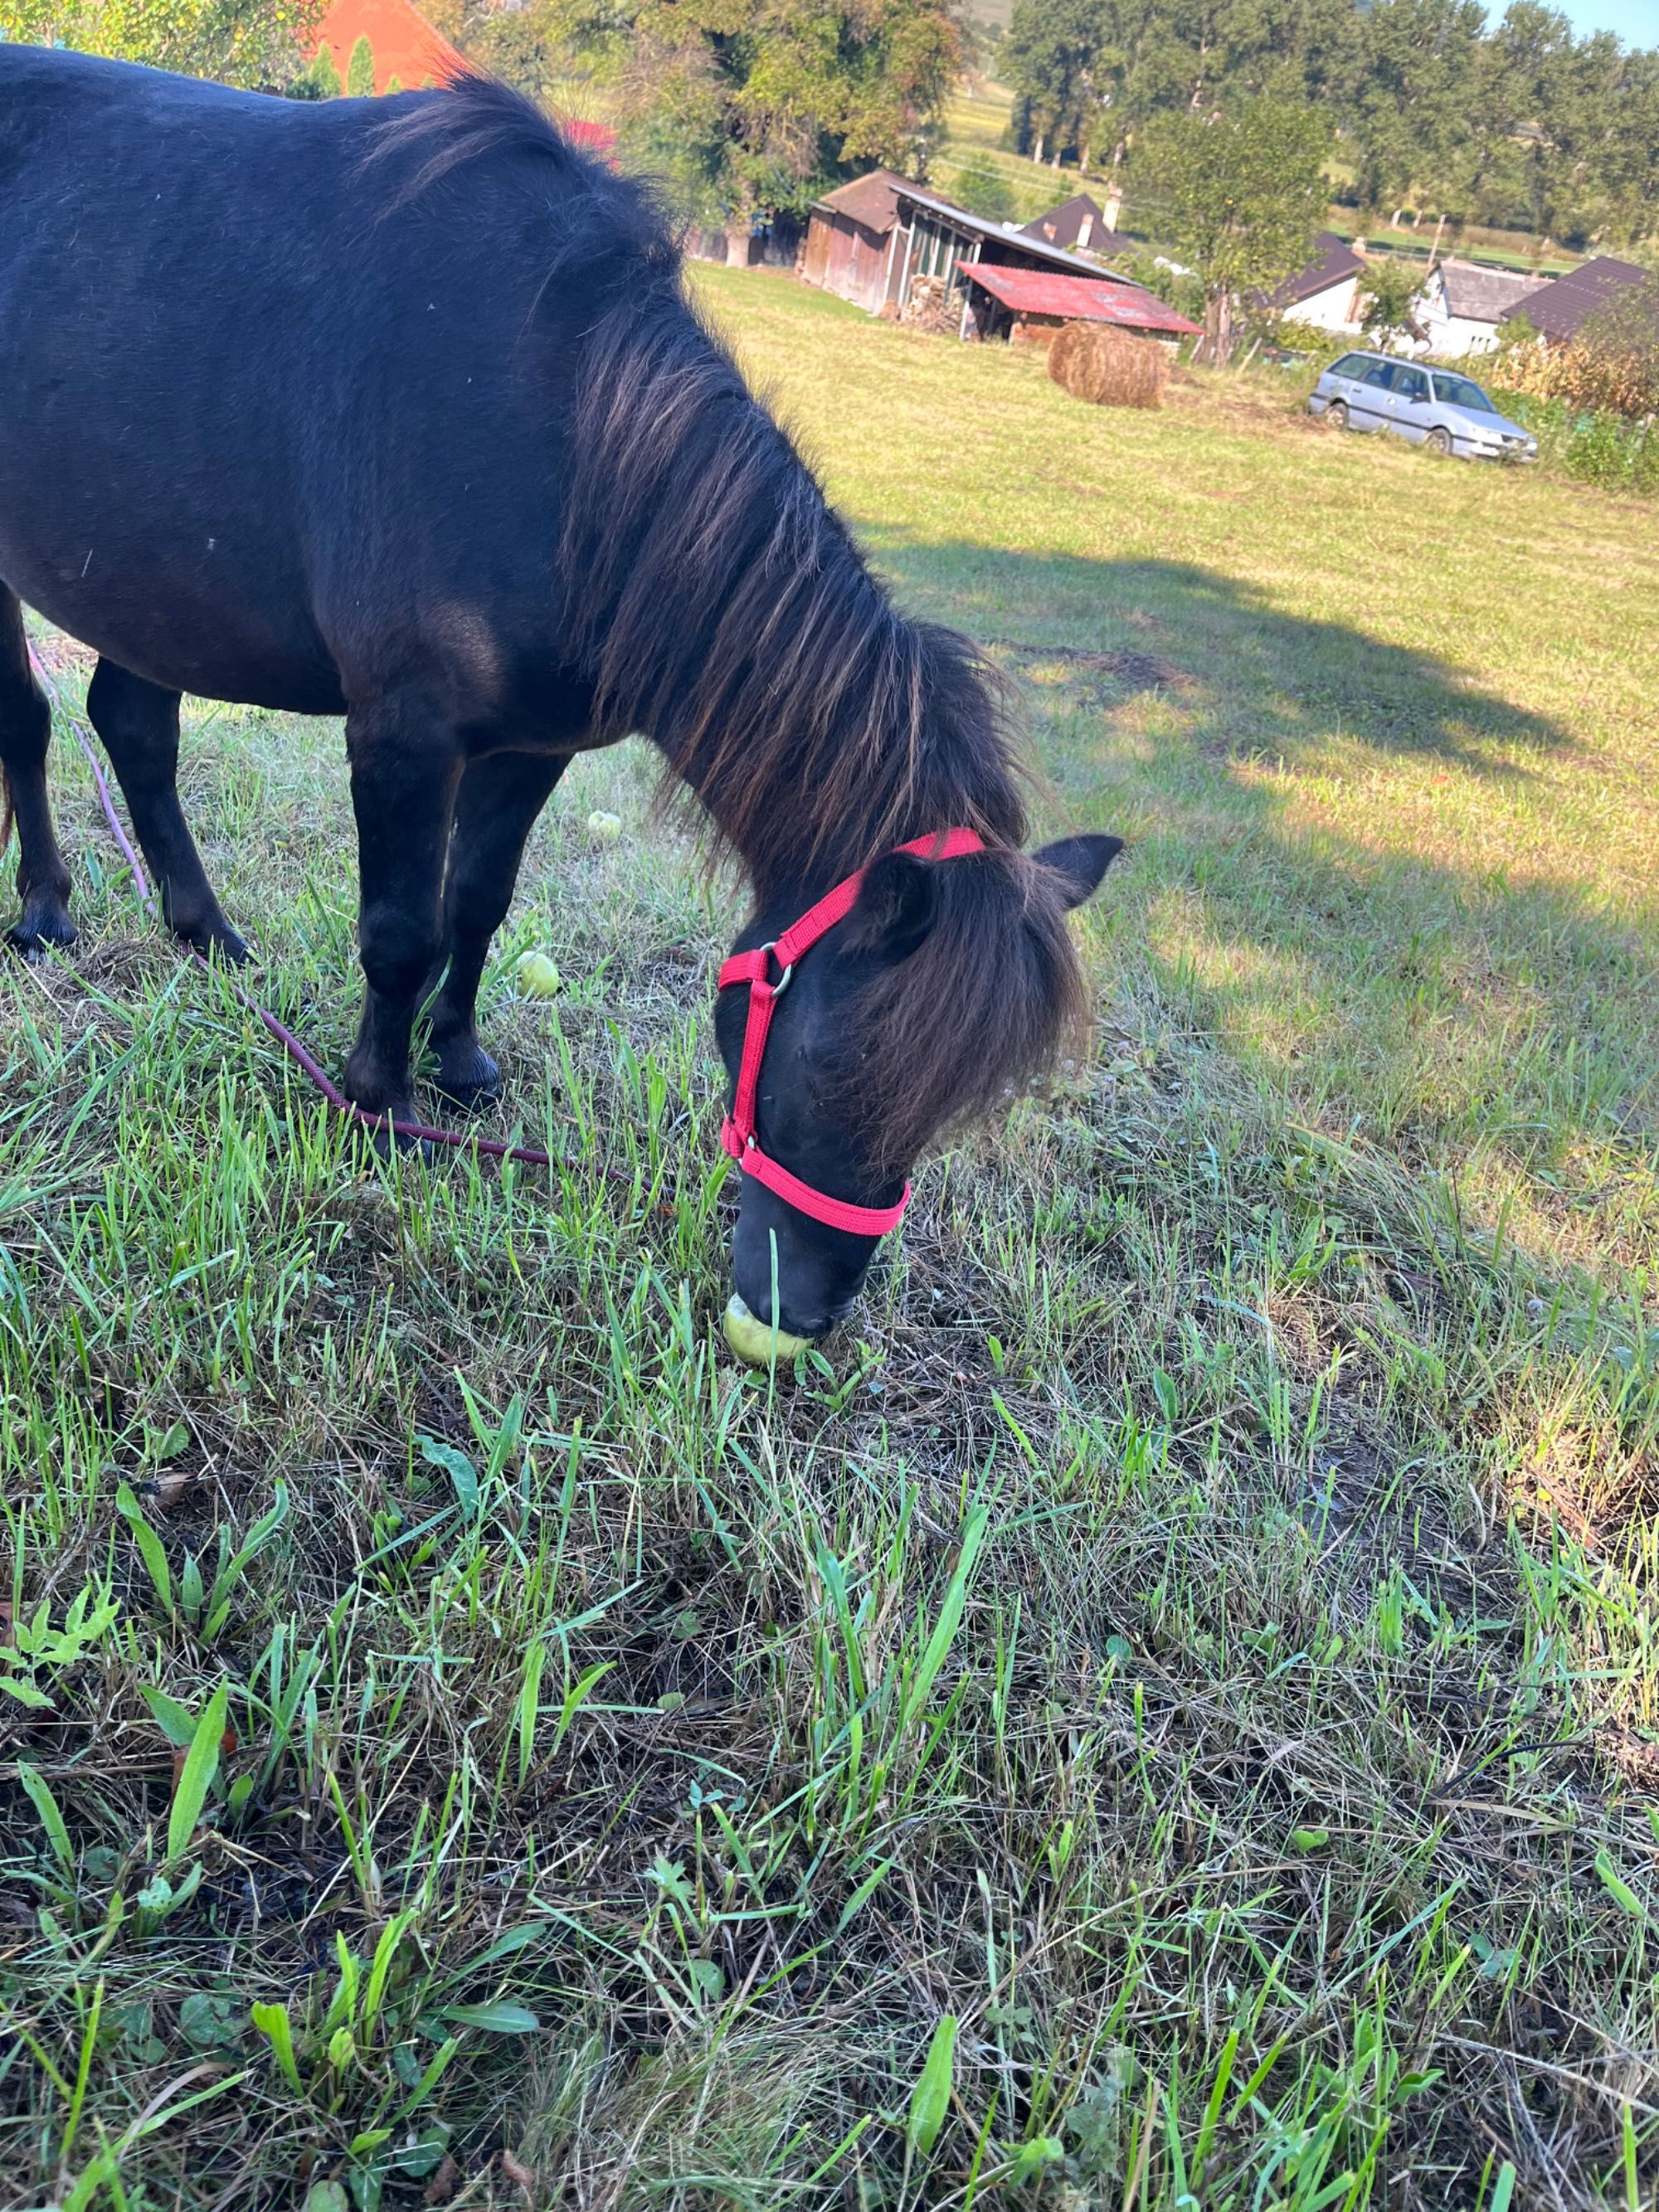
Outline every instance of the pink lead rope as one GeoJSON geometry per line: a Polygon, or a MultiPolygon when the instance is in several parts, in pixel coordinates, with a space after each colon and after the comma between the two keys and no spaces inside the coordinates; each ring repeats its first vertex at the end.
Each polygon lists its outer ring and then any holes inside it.
{"type": "MultiPolygon", "coordinates": [[[[371,1115],[345,1097],[301,1042],[280,1019],[256,1002],[222,966],[217,969],[239,1005],[268,1032],[314,1085],[333,1109],[368,1129],[390,1131],[397,1136],[543,1167],[552,1165],[550,1154],[538,1149],[509,1145],[502,1140],[371,1115]]],[[[143,905],[154,915],[155,902],[138,856],[120,821],[105,774],[81,724],[66,709],[52,683],[30,648],[29,658],[33,672],[73,734],[90,768],[106,820],[131,875],[143,905]]],[[[192,957],[205,969],[213,964],[192,948],[192,957]]]]}
{"type": "MultiPolygon", "coordinates": [[[[743,1170],[795,1209],[825,1224],[856,1235],[878,1237],[897,1227],[912,1196],[908,1182],[898,1202],[886,1208],[859,1206],[814,1189],[762,1150],[757,1136],[757,1094],[763,1059],[775,1005],[790,981],[796,962],[851,912],[862,886],[866,872],[860,870],[837,884],[773,943],[729,957],[720,969],[719,987],[723,989],[747,982],[750,991],[745,1031],[732,1107],[722,1123],[721,1146],[743,1170]],[[769,970],[775,959],[780,972],[775,983],[769,970]]],[[[984,850],[982,839],[970,829],[957,828],[897,846],[896,851],[937,861],[962,857],[984,850]]]]}

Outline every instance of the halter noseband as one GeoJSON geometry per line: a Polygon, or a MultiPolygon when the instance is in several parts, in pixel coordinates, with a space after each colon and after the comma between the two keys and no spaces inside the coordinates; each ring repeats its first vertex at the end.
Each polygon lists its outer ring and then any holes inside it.
{"type": "MultiPolygon", "coordinates": [[[[799,960],[852,910],[867,872],[860,870],[837,884],[776,939],[755,950],[732,955],[722,964],[718,979],[720,990],[746,982],[750,989],[745,1032],[732,1104],[722,1124],[722,1148],[748,1173],[798,1211],[829,1226],[860,1236],[878,1237],[898,1226],[911,1198],[908,1182],[896,1204],[885,1207],[863,1206],[834,1198],[805,1183],[761,1149],[756,1133],[757,1092],[764,1050],[775,1003],[787,987],[799,960]],[[775,982],[769,971],[774,960],[780,972],[775,982]]],[[[970,829],[959,828],[908,842],[896,851],[940,861],[984,850],[982,839],[970,829]]]]}

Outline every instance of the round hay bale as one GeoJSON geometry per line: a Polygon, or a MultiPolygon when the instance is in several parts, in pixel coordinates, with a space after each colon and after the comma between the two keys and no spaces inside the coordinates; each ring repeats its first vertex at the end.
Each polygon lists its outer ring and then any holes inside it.
{"type": "Polygon", "coordinates": [[[1170,364],[1167,350],[1155,341],[1139,338],[1109,324],[1073,321],[1058,331],[1048,350],[1048,374],[1071,395],[1091,404],[1152,409],[1159,408],[1170,364]]]}

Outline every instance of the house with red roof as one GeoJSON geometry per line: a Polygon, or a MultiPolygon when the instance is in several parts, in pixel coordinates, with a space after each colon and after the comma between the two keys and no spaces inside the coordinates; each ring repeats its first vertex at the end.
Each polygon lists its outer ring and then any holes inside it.
{"type": "MultiPolygon", "coordinates": [[[[431,25],[410,0],[333,0],[320,22],[307,58],[313,60],[325,48],[342,85],[347,82],[351,54],[361,39],[368,40],[374,66],[374,91],[378,96],[396,88],[406,91],[445,83],[471,66],[461,52],[431,25]]],[[[582,120],[560,119],[567,137],[603,155],[613,155],[617,134],[606,125],[582,120]]]]}

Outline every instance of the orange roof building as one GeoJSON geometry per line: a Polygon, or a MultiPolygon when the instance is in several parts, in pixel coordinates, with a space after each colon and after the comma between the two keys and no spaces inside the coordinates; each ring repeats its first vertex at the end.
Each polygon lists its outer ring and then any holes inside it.
{"type": "Polygon", "coordinates": [[[430,25],[409,0],[333,0],[320,22],[311,57],[325,46],[343,84],[346,82],[350,55],[360,37],[368,39],[374,65],[374,88],[377,94],[386,94],[395,79],[400,89],[413,90],[428,83],[438,84],[466,70],[467,64],[461,52],[430,25]]]}
{"type": "MultiPolygon", "coordinates": [[[[325,46],[343,86],[347,81],[350,55],[359,39],[367,37],[374,60],[374,93],[383,95],[395,85],[405,91],[442,83],[469,69],[465,56],[428,22],[410,0],[331,0],[307,57],[311,60],[325,46]]],[[[617,133],[604,124],[567,118],[560,125],[569,140],[602,155],[611,156],[617,144],[617,133]]]]}

